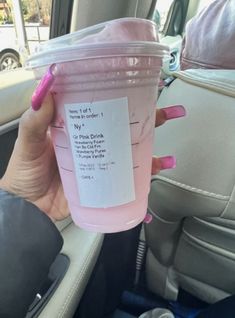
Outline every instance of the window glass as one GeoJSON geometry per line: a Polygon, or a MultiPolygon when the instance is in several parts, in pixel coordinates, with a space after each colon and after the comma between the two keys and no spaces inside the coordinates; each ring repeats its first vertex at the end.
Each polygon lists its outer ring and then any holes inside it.
{"type": "Polygon", "coordinates": [[[158,0],[156,6],[152,19],[159,27],[159,32],[161,33],[163,30],[167,17],[170,7],[174,0],[158,0]]]}
{"type": "Polygon", "coordinates": [[[49,31],[51,10],[52,0],[18,0],[21,6],[23,18],[23,29],[19,29],[16,25],[15,21],[20,18],[15,6],[16,1],[8,0],[0,0],[0,71],[5,70],[10,70],[21,66],[22,61],[30,54],[34,52],[36,46],[41,42],[49,39],[49,31]],[[19,40],[20,36],[24,36],[25,40],[23,47],[19,40]]]}

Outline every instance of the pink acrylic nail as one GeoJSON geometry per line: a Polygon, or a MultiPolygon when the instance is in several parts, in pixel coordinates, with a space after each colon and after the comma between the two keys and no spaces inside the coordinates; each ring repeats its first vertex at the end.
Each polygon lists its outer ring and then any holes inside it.
{"type": "Polygon", "coordinates": [[[43,101],[51,87],[54,81],[53,68],[54,70],[55,65],[51,65],[47,72],[42,78],[40,82],[36,88],[35,92],[33,94],[31,101],[32,109],[36,111],[39,110],[43,101]]]}
{"type": "Polygon", "coordinates": [[[176,167],[176,158],[173,156],[164,156],[166,157],[161,157],[159,158],[161,162],[161,170],[170,169],[172,169],[176,167]]]}
{"type": "Polygon", "coordinates": [[[145,217],[143,222],[147,224],[151,223],[153,218],[151,214],[147,213],[145,217]]]}
{"type": "Polygon", "coordinates": [[[184,107],[185,106],[179,105],[173,105],[173,106],[162,108],[163,111],[165,115],[166,120],[168,120],[183,117],[186,115],[186,111],[184,107]]]}

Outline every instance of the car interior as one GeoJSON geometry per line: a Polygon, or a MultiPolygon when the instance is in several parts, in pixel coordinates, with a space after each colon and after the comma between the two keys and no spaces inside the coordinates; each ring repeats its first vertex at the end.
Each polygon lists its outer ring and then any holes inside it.
{"type": "MultiPolygon", "coordinates": [[[[235,147],[233,136],[235,112],[235,72],[231,70],[211,70],[203,69],[180,71],[181,46],[186,24],[199,10],[201,0],[174,0],[170,1],[150,0],[67,0],[52,0],[50,31],[50,39],[105,21],[125,17],[138,17],[146,19],[152,19],[161,2],[168,3],[167,12],[161,28],[160,41],[170,47],[171,58],[165,61],[162,69],[161,82],[161,90],[157,103],[160,108],[175,104],[184,105],[187,115],[184,119],[172,121],[156,129],[154,147],[154,154],[158,156],[173,154],[177,159],[177,168],[169,170],[165,170],[152,177],[148,209],[153,218],[149,224],[141,224],[133,229],[118,233],[104,234],[85,231],[74,225],[70,217],[56,224],[64,239],[64,246],[50,270],[47,281],[42,282],[42,286],[28,310],[27,318],[135,318],[146,312],[155,308],[170,310],[175,317],[184,318],[191,317],[207,306],[235,293],[235,189],[235,173],[234,169],[235,147]]],[[[27,71],[22,67],[14,70],[0,72],[0,177],[3,175],[12,152],[17,135],[20,115],[29,107],[32,94],[37,84],[31,71],[27,71]]],[[[172,316],[163,316],[159,310],[158,318],[172,316]]]]}

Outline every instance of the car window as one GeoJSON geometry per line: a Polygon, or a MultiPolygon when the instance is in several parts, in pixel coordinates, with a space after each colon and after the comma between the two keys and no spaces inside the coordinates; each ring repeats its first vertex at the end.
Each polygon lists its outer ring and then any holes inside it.
{"type": "Polygon", "coordinates": [[[0,71],[14,69],[21,66],[27,56],[33,53],[37,45],[41,42],[49,39],[49,31],[51,12],[52,0],[19,0],[20,10],[17,9],[16,5],[16,1],[8,0],[0,0],[0,71]],[[17,21],[23,22],[23,29],[19,28],[17,21]],[[21,40],[19,39],[23,37],[25,40],[23,45],[21,40]],[[22,12],[22,20],[21,18],[20,11],[22,12]]]}
{"type": "Polygon", "coordinates": [[[154,12],[152,19],[159,27],[159,32],[161,33],[163,30],[167,17],[170,7],[174,0],[158,0],[154,12]]]}
{"type": "MultiPolygon", "coordinates": [[[[175,0],[157,0],[156,8],[155,9],[152,17],[150,18],[158,25],[159,29],[159,32],[162,33],[164,26],[166,22],[167,16],[171,6],[174,1],[175,0]]],[[[205,8],[208,5],[217,0],[199,0],[198,3],[197,13],[198,12],[199,12],[205,8]]]]}

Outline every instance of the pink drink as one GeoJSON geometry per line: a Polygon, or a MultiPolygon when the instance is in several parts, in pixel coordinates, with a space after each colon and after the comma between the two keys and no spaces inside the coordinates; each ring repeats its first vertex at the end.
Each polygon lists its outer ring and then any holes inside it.
{"type": "MultiPolygon", "coordinates": [[[[154,24],[149,21],[137,19],[120,19],[78,32],[78,41],[75,33],[61,38],[65,48],[66,37],[75,46],[63,49],[58,45],[59,39],[51,40],[59,53],[50,63],[44,56],[44,64],[35,64],[35,60],[42,59],[43,52],[30,59],[28,64],[34,69],[37,79],[45,72],[45,67],[55,62],[56,66],[54,70],[55,80],[52,90],[56,107],[55,121],[51,124],[51,133],[64,190],[74,222],[82,228],[99,232],[115,232],[129,229],[140,223],[146,215],[148,194],[150,185],[153,137],[158,84],[163,55],[166,48],[153,41],[157,39],[154,24]],[[60,58],[63,50],[63,59],[60,58]]],[[[50,47],[47,43],[44,50],[48,52],[50,47]]]]}

